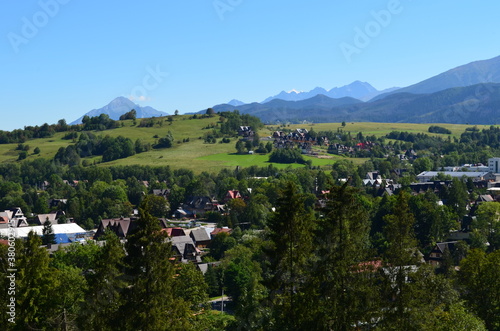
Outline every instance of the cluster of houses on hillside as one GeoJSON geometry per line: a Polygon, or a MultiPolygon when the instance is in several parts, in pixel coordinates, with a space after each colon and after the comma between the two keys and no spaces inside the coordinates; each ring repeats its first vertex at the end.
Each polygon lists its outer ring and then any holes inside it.
{"type": "Polygon", "coordinates": [[[274,148],[299,148],[303,154],[308,154],[312,153],[312,145],[328,145],[328,137],[312,137],[309,133],[307,129],[295,129],[297,130],[287,133],[280,131],[275,131],[272,136],[274,140],[274,148]]]}

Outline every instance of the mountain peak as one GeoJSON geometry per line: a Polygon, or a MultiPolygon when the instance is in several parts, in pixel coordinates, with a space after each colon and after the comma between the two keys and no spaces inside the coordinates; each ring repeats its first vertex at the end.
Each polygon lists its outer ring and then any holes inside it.
{"type": "Polygon", "coordinates": [[[236,99],[233,99],[230,101],[226,103],[232,106],[236,106],[235,107],[245,104],[245,103],[241,101],[236,99]]]}
{"type": "Polygon", "coordinates": [[[118,120],[120,116],[133,109],[135,109],[137,114],[137,118],[159,117],[168,115],[167,113],[160,111],[148,106],[142,107],[129,99],[123,96],[119,96],[111,101],[106,105],[98,109],[94,109],[88,112],[70,124],[80,124],[82,119],[86,115],[91,117],[98,116],[101,114],[107,114],[110,118],[114,120],[118,120]]]}

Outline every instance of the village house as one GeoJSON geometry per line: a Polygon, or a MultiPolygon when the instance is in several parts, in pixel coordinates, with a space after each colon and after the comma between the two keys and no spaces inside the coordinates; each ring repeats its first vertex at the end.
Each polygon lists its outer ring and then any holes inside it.
{"type": "Polygon", "coordinates": [[[216,199],[205,196],[194,196],[188,198],[182,205],[181,209],[186,212],[186,216],[199,216],[204,214],[209,211],[218,211],[218,202],[216,199]]]}
{"type": "Polygon", "coordinates": [[[38,214],[35,219],[35,223],[38,225],[44,225],[45,221],[47,221],[47,220],[52,224],[58,224],[59,219],[60,217],[65,215],[65,211],[53,211],[55,212],[51,212],[48,214],[38,214]]]}
{"type": "Polygon", "coordinates": [[[237,190],[228,190],[226,193],[226,194],[223,199],[223,201],[225,204],[229,202],[230,200],[237,199],[241,199],[242,197],[239,191],[237,190]]]}
{"type": "Polygon", "coordinates": [[[206,248],[210,245],[211,239],[211,237],[209,231],[208,233],[206,228],[201,227],[196,229],[192,230],[189,235],[193,240],[197,248],[201,249],[206,248]]]}
{"type": "Polygon", "coordinates": [[[251,127],[249,126],[240,126],[238,129],[238,135],[244,138],[242,139],[244,140],[248,140],[253,138],[255,134],[251,127]]]}
{"type": "Polygon", "coordinates": [[[157,196],[162,197],[167,200],[168,200],[168,196],[170,195],[170,189],[153,189],[153,195],[157,196]]]}
{"type": "Polygon", "coordinates": [[[445,242],[437,243],[432,250],[429,255],[427,262],[433,266],[434,267],[439,267],[442,263],[445,257],[444,255],[447,250],[448,254],[451,259],[453,253],[455,252],[456,248],[457,241],[451,241],[449,242],[445,242]]]}
{"type": "Polygon", "coordinates": [[[173,260],[184,263],[192,262],[199,263],[201,262],[201,251],[198,249],[190,236],[177,236],[170,238],[172,244],[173,260]]]}
{"type": "Polygon", "coordinates": [[[216,228],[210,233],[211,239],[212,239],[217,235],[220,233],[224,233],[231,234],[232,231],[233,230],[227,227],[222,227],[224,228],[216,228]]]}
{"type": "Polygon", "coordinates": [[[177,227],[170,227],[162,229],[162,231],[166,231],[169,237],[186,236],[186,234],[183,228],[177,227]]]}
{"type": "Polygon", "coordinates": [[[27,218],[24,215],[21,209],[22,208],[17,207],[13,208],[0,212],[0,228],[4,227],[6,228],[10,226],[11,223],[13,227],[24,227],[28,226],[27,218]]]}
{"type": "Polygon", "coordinates": [[[126,237],[136,226],[136,218],[119,218],[115,219],[103,219],[100,223],[95,235],[94,239],[98,240],[98,239],[104,235],[106,230],[108,229],[115,233],[118,237],[122,239],[126,237]]]}
{"type": "MultiPolygon", "coordinates": [[[[102,219],[94,236],[96,240],[97,240],[104,235],[106,229],[109,229],[122,239],[126,238],[129,234],[133,232],[137,226],[136,220],[137,222],[138,218],[134,217],[126,218],[120,217],[122,218],[106,219],[102,219]]],[[[158,223],[163,231],[168,229],[168,220],[163,218],[158,218],[158,223]]],[[[177,233],[177,230],[170,230],[169,236],[173,232],[177,233]]],[[[185,235],[183,231],[181,235],[185,235]]]]}

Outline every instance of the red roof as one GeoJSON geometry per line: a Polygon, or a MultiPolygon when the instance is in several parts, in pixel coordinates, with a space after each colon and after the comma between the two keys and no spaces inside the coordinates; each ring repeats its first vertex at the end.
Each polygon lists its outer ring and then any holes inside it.
{"type": "Polygon", "coordinates": [[[4,245],[8,246],[9,245],[8,240],[0,239],[0,245],[4,245]]]}
{"type": "Polygon", "coordinates": [[[226,193],[226,198],[231,199],[241,198],[241,195],[238,190],[228,190],[227,195],[226,193]]]}
{"type": "Polygon", "coordinates": [[[375,260],[371,261],[368,261],[359,263],[357,272],[362,272],[369,271],[373,272],[377,270],[382,267],[382,260],[375,260]]]}
{"type": "Polygon", "coordinates": [[[228,228],[215,228],[211,233],[212,236],[214,236],[220,233],[231,233],[232,231],[232,229],[228,228]]]}
{"type": "Polygon", "coordinates": [[[162,229],[162,231],[166,231],[169,237],[184,236],[186,235],[183,229],[179,227],[174,227],[176,228],[170,228],[162,229]]]}

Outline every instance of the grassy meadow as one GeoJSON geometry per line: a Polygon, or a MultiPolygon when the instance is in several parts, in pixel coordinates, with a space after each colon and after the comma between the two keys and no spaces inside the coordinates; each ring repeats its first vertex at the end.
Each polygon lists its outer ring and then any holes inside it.
{"type": "MultiPolygon", "coordinates": [[[[269,166],[268,155],[235,155],[236,138],[232,138],[230,143],[205,144],[203,139],[204,135],[212,130],[209,127],[217,124],[218,117],[195,119],[190,119],[189,115],[172,116],[174,120],[170,123],[165,118],[157,118],[158,122],[162,120],[162,124],[156,124],[153,128],[139,127],[140,118],[135,126],[132,120],[122,121],[122,126],[116,129],[98,132],[93,132],[98,135],[121,136],[128,137],[134,141],[139,138],[144,142],[155,143],[158,137],[164,137],[170,130],[175,138],[174,148],[153,150],[126,158],[100,164],[101,166],[118,165],[133,165],[170,166],[174,168],[186,168],[198,173],[204,171],[217,171],[225,167],[233,168],[237,166],[245,167],[254,165],[261,166],[269,166]],[[182,142],[188,138],[189,142],[182,142]]],[[[365,135],[383,136],[392,131],[420,132],[435,135],[427,132],[430,124],[386,123],[348,123],[342,128],[341,123],[315,123],[286,125],[287,129],[305,128],[309,130],[313,128],[316,132],[331,130],[335,131],[339,128],[354,134],[361,132],[365,135]]],[[[64,133],[56,133],[53,137],[49,138],[29,140],[25,144],[30,146],[27,160],[32,160],[39,157],[48,158],[53,158],[59,148],[67,146],[73,141],[63,139],[64,133]],[[33,151],[37,146],[41,151],[39,155],[34,155],[33,151]]],[[[18,144],[0,144],[0,163],[9,162],[22,162],[17,160],[19,152],[16,148],[18,144]]],[[[318,157],[307,156],[304,158],[312,160],[312,165],[326,167],[342,157],[321,153],[318,157]]],[[[451,130],[453,136],[459,137],[468,125],[446,124],[436,124],[451,130]]],[[[276,125],[268,125],[258,132],[261,138],[271,136],[273,131],[284,129],[276,125]]],[[[303,166],[296,164],[273,164],[280,168],[303,166]]],[[[363,163],[366,159],[350,159],[357,164],[363,163]]],[[[95,156],[87,160],[94,161],[99,161],[100,157],[95,156]]],[[[481,129],[488,126],[477,126],[481,129]]]]}

